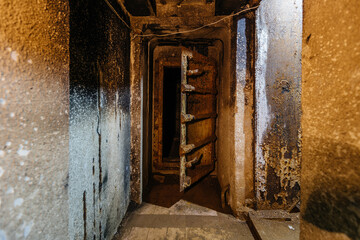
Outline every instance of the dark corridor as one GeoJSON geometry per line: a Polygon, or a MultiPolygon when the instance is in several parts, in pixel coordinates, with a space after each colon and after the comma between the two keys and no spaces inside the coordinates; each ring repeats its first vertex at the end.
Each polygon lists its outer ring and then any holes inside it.
{"type": "Polygon", "coordinates": [[[165,67],[164,72],[163,103],[163,149],[162,149],[164,161],[179,161],[179,157],[180,121],[180,90],[181,72],[180,67],[165,67]]]}

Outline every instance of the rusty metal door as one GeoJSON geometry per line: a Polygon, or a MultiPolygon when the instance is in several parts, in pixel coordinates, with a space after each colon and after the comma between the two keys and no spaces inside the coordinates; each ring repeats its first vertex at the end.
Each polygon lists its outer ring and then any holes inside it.
{"type": "Polygon", "coordinates": [[[182,191],[212,171],[215,165],[215,145],[216,137],[215,133],[216,121],[216,97],[217,93],[216,86],[216,65],[215,61],[198,53],[182,47],[181,62],[181,115],[180,138],[180,191],[182,191]]]}

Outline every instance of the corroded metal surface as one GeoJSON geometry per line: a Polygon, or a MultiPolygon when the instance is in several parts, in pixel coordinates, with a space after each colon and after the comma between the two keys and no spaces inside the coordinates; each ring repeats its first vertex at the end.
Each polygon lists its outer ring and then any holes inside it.
{"type": "Polygon", "coordinates": [[[180,146],[180,192],[193,183],[212,170],[214,166],[215,156],[215,151],[214,144],[216,140],[215,131],[215,123],[216,109],[216,76],[215,63],[209,59],[187,49],[183,49],[182,52],[181,72],[182,76],[181,81],[183,87],[181,94],[181,112],[182,116],[190,115],[193,119],[186,121],[182,121],[181,125],[180,146]],[[195,116],[198,116],[198,121],[190,121],[195,120],[195,116]],[[192,91],[184,91],[189,88],[192,91]]]}
{"type": "MultiPolygon", "coordinates": [[[[188,58],[192,58],[192,54],[190,51],[182,50],[181,61],[181,83],[183,88],[188,85],[187,84],[187,78],[188,62],[188,58]]],[[[186,175],[186,158],[185,151],[180,157],[180,191],[182,191],[191,184],[191,179],[189,179],[186,175]]],[[[187,145],[186,132],[186,123],[181,123],[180,132],[180,150],[181,150],[187,145]]],[[[182,91],[181,94],[181,115],[186,115],[187,113],[187,97],[186,92],[182,91]]]]}

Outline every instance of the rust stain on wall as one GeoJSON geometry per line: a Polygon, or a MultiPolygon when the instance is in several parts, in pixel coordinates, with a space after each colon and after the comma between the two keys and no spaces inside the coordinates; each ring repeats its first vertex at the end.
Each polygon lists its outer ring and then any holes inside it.
{"type": "Polygon", "coordinates": [[[301,113],[301,62],[302,12],[301,1],[289,2],[291,1],[263,0],[257,12],[256,27],[257,43],[256,90],[256,146],[255,183],[257,203],[257,207],[263,209],[269,209],[288,208],[299,200],[301,156],[301,129],[300,125],[301,113]]]}

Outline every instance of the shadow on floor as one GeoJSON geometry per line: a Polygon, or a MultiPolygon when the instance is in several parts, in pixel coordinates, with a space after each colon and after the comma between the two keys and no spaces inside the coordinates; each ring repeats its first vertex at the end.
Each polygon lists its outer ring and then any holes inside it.
{"type": "Polygon", "coordinates": [[[218,182],[217,178],[209,175],[198,182],[183,192],[179,191],[179,175],[155,175],[150,181],[148,187],[145,191],[144,198],[144,202],[150,203],[156,205],[169,208],[177,202],[182,199],[195,204],[220,212],[230,214],[231,210],[229,206],[227,206],[224,208],[221,207],[221,188],[218,182]]]}

